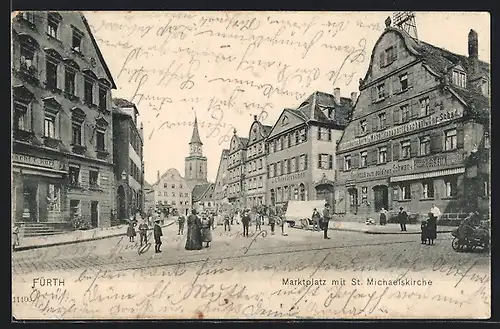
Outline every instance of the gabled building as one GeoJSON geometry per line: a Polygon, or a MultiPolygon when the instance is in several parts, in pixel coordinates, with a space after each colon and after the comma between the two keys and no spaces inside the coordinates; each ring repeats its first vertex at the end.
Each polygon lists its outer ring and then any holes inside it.
{"type": "Polygon", "coordinates": [[[285,109],[269,133],[266,142],[268,151],[267,162],[267,194],[268,204],[274,206],[282,206],[289,200],[311,200],[322,199],[333,205],[333,184],[335,180],[335,147],[349,121],[353,106],[356,101],[356,93],[351,94],[350,98],[340,97],[340,88],[335,88],[333,95],[318,91],[309,96],[297,109],[285,109]]]}
{"type": "Polygon", "coordinates": [[[478,59],[478,35],[472,29],[468,36],[469,56],[459,55],[411,37],[402,29],[392,27],[388,18],[386,28],[375,44],[365,78],[360,80],[360,94],[354,112],[352,120],[345,130],[337,149],[339,168],[336,190],[336,212],[355,215],[365,218],[367,214],[373,214],[383,208],[395,211],[403,206],[409,213],[426,215],[433,203],[437,205],[443,213],[463,212],[478,209],[481,199],[488,198],[489,173],[484,164],[490,157],[483,157],[482,164],[474,159],[481,151],[489,141],[488,121],[490,109],[489,101],[490,65],[478,59]]]}
{"type": "Polygon", "coordinates": [[[266,148],[266,144],[265,140],[272,128],[272,126],[264,125],[258,120],[256,114],[254,117],[254,121],[250,127],[249,136],[246,148],[246,160],[245,158],[246,167],[244,180],[245,182],[244,186],[245,200],[245,206],[251,208],[267,204],[266,200],[267,174],[267,164],[266,159],[267,155],[266,148]]]}
{"type": "Polygon", "coordinates": [[[200,184],[195,186],[192,192],[192,200],[193,208],[197,209],[201,211],[206,210],[214,211],[216,207],[215,204],[214,194],[215,186],[213,183],[206,183],[204,184],[200,184]]]}
{"type": "Polygon", "coordinates": [[[167,209],[168,207],[170,213],[175,210],[180,214],[184,215],[188,215],[191,208],[191,191],[186,180],[180,174],[176,168],[170,168],[160,176],[160,171],[157,172],[157,180],[151,187],[151,193],[153,196],[155,209],[167,209]]]}
{"type": "Polygon", "coordinates": [[[227,179],[227,195],[229,203],[235,208],[240,209],[246,207],[245,188],[245,173],[246,147],[249,139],[238,136],[235,128],[231,139],[228,156],[227,173],[228,178],[227,179]]]}
{"type": "Polygon", "coordinates": [[[78,12],[20,12],[12,21],[12,76],[13,160],[12,211],[13,219],[27,233],[33,234],[85,227],[110,227],[111,210],[115,207],[114,188],[111,101],[111,90],[117,88],[84,15],[78,12]]]}
{"type": "Polygon", "coordinates": [[[219,164],[214,186],[214,199],[216,210],[222,209],[224,204],[228,204],[227,191],[227,170],[229,149],[223,149],[221,153],[219,164]]]}

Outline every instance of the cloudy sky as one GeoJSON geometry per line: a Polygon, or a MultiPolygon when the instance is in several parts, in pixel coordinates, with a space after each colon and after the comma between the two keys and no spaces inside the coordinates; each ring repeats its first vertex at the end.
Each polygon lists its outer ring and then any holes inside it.
{"type": "MultiPolygon", "coordinates": [[[[342,96],[349,97],[351,92],[358,92],[358,80],[364,76],[368,67],[373,46],[385,27],[384,21],[392,12],[139,12],[87,12],[86,15],[117,86],[112,96],[124,98],[137,104],[145,133],[144,157],[147,182],[154,183],[157,171],[161,173],[174,166],[184,176],[184,157],[189,154],[188,145],[192,130],[192,123],[196,112],[205,154],[208,158],[208,179],[214,182],[222,149],[227,148],[234,129],[241,136],[247,136],[254,115],[259,115],[265,124],[273,125],[283,108],[296,107],[310,94],[316,90],[332,93],[335,87],[340,87],[342,96]]],[[[467,35],[470,29],[477,30],[479,37],[479,58],[490,62],[490,16],[485,13],[423,13],[417,12],[415,16],[419,39],[459,54],[467,54],[467,35]]]]}

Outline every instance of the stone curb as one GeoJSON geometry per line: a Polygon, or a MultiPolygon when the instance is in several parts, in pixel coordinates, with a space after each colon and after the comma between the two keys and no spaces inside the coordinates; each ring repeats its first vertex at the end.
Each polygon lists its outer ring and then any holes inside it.
{"type": "MultiPolygon", "coordinates": [[[[395,235],[403,235],[416,234],[420,234],[422,233],[418,231],[416,232],[385,232],[381,231],[377,232],[377,231],[362,230],[354,229],[334,228],[329,228],[329,230],[344,231],[356,232],[368,234],[372,234],[377,235],[375,234],[384,235],[382,234],[388,235],[386,234],[395,235]]],[[[448,229],[450,230],[439,230],[435,233],[450,233],[454,230],[448,229]]]]}
{"type": "MultiPolygon", "coordinates": [[[[88,239],[75,240],[71,241],[57,243],[45,244],[41,245],[21,246],[14,249],[13,252],[22,251],[26,250],[37,249],[56,246],[74,244],[84,242],[107,239],[107,238],[111,238],[119,236],[124,236],[128,233],[124,233],[112,234],[112,235],[94,238],[88,239]]],[[[175,220],[171,222],[163,225],[162,228],[168,227],[177,222],[175,220]]],[[[148,231],[152,231],[152,229],[148,229],[148,231]]]]}

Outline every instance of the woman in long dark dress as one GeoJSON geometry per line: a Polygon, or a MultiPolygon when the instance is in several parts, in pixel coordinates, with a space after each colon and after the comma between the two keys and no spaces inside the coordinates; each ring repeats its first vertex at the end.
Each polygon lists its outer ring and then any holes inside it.
{"type": "Polygon", "coordinates": [[[195,214],[197,213],[195,209],[192,209],[192,214],[188,216],[187,221],[187,238],[185,248],[187,250],[202,250],[201,233],[201,219],[195,214]]]}
{"type": "Polygon", "coordinates": [[[434,214],[430,212],[426,227],[427,233],[427,237],[429,244],[433,244],[435,239],[437,238],[437,218],[434,214]]]}

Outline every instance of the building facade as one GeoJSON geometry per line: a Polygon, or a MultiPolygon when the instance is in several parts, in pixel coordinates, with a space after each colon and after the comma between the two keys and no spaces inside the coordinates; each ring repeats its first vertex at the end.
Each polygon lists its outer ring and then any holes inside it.
{"type": "Polygon", "coordinates": [[[223,149],[221,153],[218,169],[214,185],[214,200],[216,211],[223,209],[223,205],[228,204],[227,191],[228,186],[227,183],[227,170],[229,149],[223,149]]]}
{"type": "Polygon", "coordinates": [[[215,183],[207,183],[203,184],[196,185],[192,192],[192,201],[193,207],[199,211],[216,211],[215,197],[214,199],[215,183]]]}
{"type": "Polygon", "coordinates": [[[185,179],[187,183],[191,190],[198,184],[203,184],[207,183],[207,158],[203,154],[203,144],[200,138],[199,133],[197,119],[195,116],[192,135],[189,145],[189,155],[185,159],[185,179]]]}
{"type": "Polygon", "coordinates": [[[149,184],[146,180],[144,183],[144,208],[146,213],[148,213],[154,210],[155,206],[154,195],[154,191],[152,188],[151,184],[149,184]]]}
{"type": "Polygon", "coordinates": [[[114,190],[112,137],[111,90],[117,88],[84,16],[77,12],[21,12],[12,21],[12,30],[13,151],[12,215],[19,226],[46,229],[110,226],[111,211],[114,207],[114,190]]]}
{"type": "Polygon", "coordinates": [[[157,180],[151,187],[152,193],[154,196],[154,204],[156,208],[162,208],[167,207],[172,210],[176,209],[179,214],[187,215],[191,206],[191,191],[186,180],[181,176],[177,169],[173,168],[169,168],[164,174],[160,176],[160,172],[157,173],[157,180]]]}
{"type": "Polygon", "coordinates": [[[235,128],[231,139],[228,156],[227,173],[227,197],[230,204],[234,207],[240,209],[246,207],[245,187],[246,157],[246,147],[248,143],[248,139],[246,138],[239,137],[235,128]]]}
{"type": "Polygon", "coordinates": [[[470,197],[471,193],[477,195],[488,181],[489,172],[474,160],[479,148],[484,148],[485,124],[479,117],[489,117],[489,64],[479,61],[477,35],[473,30],[469,35],[469,56],[458,55],[410,37],[405,31],[391,27],[388,19],[387,27],[374,46],[368,71],[364,79],[360,79],[360,93],[351,122],[346,129],[337,149],[339,167],[336,189],[336,212],[350,215],[360,215],[373,214],[384,208],[394,212],[403,206],[409,213],[426,215],[434,202],[444,213],[464,212],[478,207],[478,198],[470,197]]]}
{"type": "Polygon", "coordinates": [[[144,166],[143,153],[144,139],[142,122],[139,128],[137,118],[139,114],[136,105],[124,99],[116,98],[113,101],[113,147],[114,171],[116,193],[117,219],[124,220],[134,215],[137,210],[142,212],[145,210],[144,203],[144,166]]]}
{"type": "Polygon", "coordinates": [[[257,118],[257,116],[254,116],[254,121],[250,128],[245,161],[246,167],[244,181],[245,179],[245,187],[244,194],[246,199],[245,202],[246,207],[251,208],[266,204],[267,170],[266,158],[267,156],[265,139],[273,127],[271,126],[263,125],[257,118]]]}

